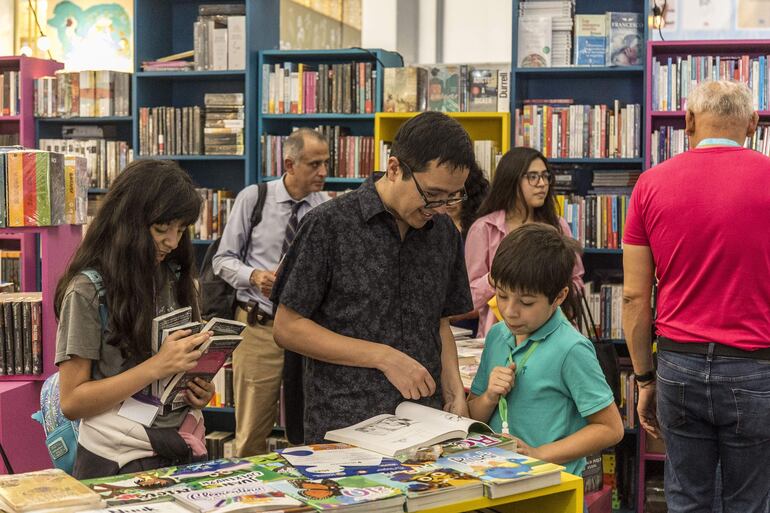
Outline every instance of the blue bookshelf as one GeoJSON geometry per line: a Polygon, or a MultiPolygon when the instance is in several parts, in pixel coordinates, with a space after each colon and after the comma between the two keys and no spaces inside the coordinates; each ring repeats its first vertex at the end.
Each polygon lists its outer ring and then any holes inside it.
{"type": "Polygon", "coordinates": [[[199,186],[220,189],[228,189],[236,193],[248,185],[257,182],[258,139],[257,130],[258,95],[257,90],[258,82],[257,53],[261,50],[277,48],[279,43],[280,0],[135,0],[134,5],[134,68],[132,97],[133,127],[133,144],[136,159],[144,157],[139,154],[139,109],[143,107],[169,106],[178,107],[204,105],[204,93],[243,93],[245,101],[245,155],[235,156],[179,155],[152,157],[178,160],[199,186]],[[245,70],[189,71],[142,71],[140,63],[164,56],[193,49],[193,25],[198,16],[198,6],[202,4],[226,4],[234,2],[246,4],[247,62],[245,70]]]}
{"type": "MultiPolygon", "coordinates": [[[[258,53],[258,79],[257,88],[262,95],[262,74],[270,71],[275,64],[283,65],[287,63],[298,64],[306,64],[314,67],[320,64],[341,64],[353,62],[364,62],[371,63],[373,72],[376,76],[374,94],[374,112],[382,111],[383,67],[398,67],[404,65],[400,54],[379,49],[358,49],[352,48],[336,50],[289,50],[285,51],[267,50],[258,53]]],[[[348,130],[350,135],[361,136],[374,136],[374,113],[358,114],[326,113],[298,114],[272,114],[262,112],[262,100],[261,95],[257,104],[257,134],[261,144],[262,135],[288,135],[296,127],[316,127],[322,125],[340,126],[348,130]]],[[[344,189],[362,183],[363,179],[353,178],[327,177],[326,189],[344,189]]],[[[265,181],[277,179],[273,176],[264,176],[262,150],[260,145],[258,156],[258,181],[265,181]]]]}
{"type": "MultiPolygon", "coordinates": [[[[642,57],[639,65],[624,67],[594,67],[582,66],[543,68],[519,68],[517,64],[518,48],[517,41],[520,0],[513,0],[513,23],[511,83],[512,112],[522,106],[525,99],[541,99],[572,98],[576,104],[611,104],[616,98],[623,105],[631,103],[639,104],[641,108],[639,150],[640,158],[559,158],[549,159],[550,164],[578,169],[578,194],[586,195],[591,186],[592,171],[630,171],[643,169],[646,155],[644,117],[646,101],[645,87],[647,71],[642,57]]],[[[648,36],[646,3],[635,0],[575,0],[575,14],[602,14],[608,11],[621,12],[636,12],[642,14],[644,29],[642,45],[645,49],[648,36]]],[[[637,492],[639,472],[643,472],[643,466],[639,465],[639,438],[637,429],[626,429],[627,439],[622,445],[631,444],[617,453],[636,458],[633,472],[625,478],[630,480],[634,492],[623,500],[621,511],[636,511],[639,496],[637,492]]],[[[622,249],[584,248],[583,259],[587,279],[594,278],[593,270],[621,268],[622,249]]],[[[625,340],[611,340],[620,352],[626,352],[625,340]]],[[[516,115],[511,115],[511,133],[515,143],[516,115]]]]}

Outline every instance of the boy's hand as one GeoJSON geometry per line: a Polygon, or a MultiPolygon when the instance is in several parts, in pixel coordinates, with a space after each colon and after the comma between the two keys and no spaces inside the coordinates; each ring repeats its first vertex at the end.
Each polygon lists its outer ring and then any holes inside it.
{"type": "Polygon", "coordinates": [[[516,441],[516,452],[523,455],[531,457],[537,459],[542,459],[539,454],[540,452],[538,448],[532,447],[527,444],[518,437],[513,437],[516,441]]]}
{"type": "Polygon", "coordinates": [[[487,399],[494,403],[498,401],[500,397],[508,394],[514,385],[516,364],[512,363],[505,367],[501,366],[495,367],[490,374],[487,389],[485,393],[487,399]]]}
{"type": "Polygon", "coordinates": [[[186,395],[185,399],[187,403],[194,408],[200,409],[208,405],[215,392],[215,385],[199,377],[197,377],[187,383],[188,390],[186,390],[186,395]]]}

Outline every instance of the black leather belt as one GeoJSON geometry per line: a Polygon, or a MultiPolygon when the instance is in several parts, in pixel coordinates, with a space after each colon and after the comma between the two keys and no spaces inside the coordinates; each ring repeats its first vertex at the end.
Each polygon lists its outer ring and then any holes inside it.
{"type": "MultiPolygon", "coordinates": [[[[700,354],[705,355],[709,353],[709,347],[710,343],[704,342],[680,342],[664,337],[658,337],[658,350],[673,351],[671,352],[700,354]]],[[[770,348],[765,348],[752,351],[739,349],[735,347],[717,343],[714,343],[713,355],[764,360],[770,360],[770,348]]]]}
{"type": "Polygon", "coordinates": [[[274,320],[273,316],[263,311],[253,302],[248,302],[237,301],[238,306],[247,312],[247,321],[249,325],[254,326],[255,324],[266,325],[274,320]]]}

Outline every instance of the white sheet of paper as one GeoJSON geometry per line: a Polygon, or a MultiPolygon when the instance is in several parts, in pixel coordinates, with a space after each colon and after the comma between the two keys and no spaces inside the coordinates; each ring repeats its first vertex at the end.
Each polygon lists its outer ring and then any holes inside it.
{"type": "Polygon", "coordinates": [[[724,0],[681,0],[682,25],[684,30],[695,31],[710,30],[727,30],[731,29],[731,11],[732,3],[724,0]]]}
{"type": "Polygon", "coordinates": [[[118,415],[142,424],[147,427],[151,427],[159,411],[159,406],[143,402],[138,400],[133,397],[130,397],[125,400],[118,411],[118,415]]]}

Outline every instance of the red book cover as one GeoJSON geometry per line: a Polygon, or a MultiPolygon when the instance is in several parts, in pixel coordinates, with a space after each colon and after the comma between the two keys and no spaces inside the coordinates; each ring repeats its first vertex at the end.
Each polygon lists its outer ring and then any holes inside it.
{"type": "Polygon", "coordinates": [[[37,169],[36,154],[33,152],[25,152],[22,159],[23,179],[23,212],[24,226],[38,226],[37,205],[37,169]]]}

